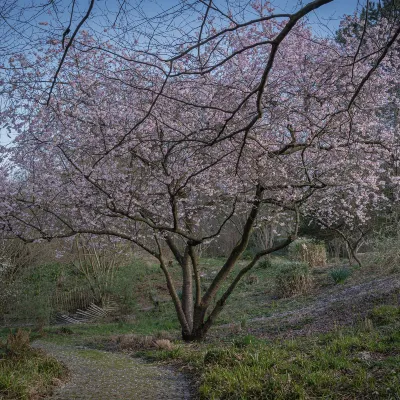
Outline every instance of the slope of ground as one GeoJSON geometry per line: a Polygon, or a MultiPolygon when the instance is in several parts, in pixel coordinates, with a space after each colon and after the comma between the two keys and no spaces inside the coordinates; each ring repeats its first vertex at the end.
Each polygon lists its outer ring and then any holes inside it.
{"type": "MultiPolygon", "coordinates": [[[[253,318],[247,321],[246,332],[261,337],[272,337],[276,336],[289,337],[328,332],[340,327],[353,326],[359,323],[367,316],[369,311],[379,304],[400,304],[400,274],[392,275],[369,280],[353,285],[337,285],[327,290],[321,292],[311,299],[307,299],[307,305],[303,306],[299,303],[296,308],[296,302],[293,308],[287,311],[274,313],[268,316],[253,318]]],[[[220,325],[216,331],[216,335],[224,334],[236,326],[240,325],[240,320],[235,323],[220,325]]]]}

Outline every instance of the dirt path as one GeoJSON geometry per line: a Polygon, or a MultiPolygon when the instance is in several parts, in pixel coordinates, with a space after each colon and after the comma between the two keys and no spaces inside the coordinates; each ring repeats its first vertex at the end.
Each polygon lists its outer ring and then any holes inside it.
{"type": "Polygon", "coordinates": [[[154,400],[163,399],[170,400],[190,399],[190,390],[189,383],[182,374],[170,368],[149,363],[126,355],[63,345],[61,345],[39,341],[34,343],[34,347],[42,349],[64,363],[70,371],[71,375],[67,383],[56,389],[53,395],[47,398],[54,400],[90,399],[97,400],[109,400],[113,399],[126,400],[154,400]]]}

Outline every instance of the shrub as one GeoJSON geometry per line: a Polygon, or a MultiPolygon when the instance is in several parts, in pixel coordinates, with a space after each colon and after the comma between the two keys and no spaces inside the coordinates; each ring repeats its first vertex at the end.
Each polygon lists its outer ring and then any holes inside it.
{"type": "Polygon", "coordinates": [[[254,285],[259,283],[259,279],[258,276],[254,275],[250,275],[246,277],[245,284],[248,285],[254,285]]]}
{"type": "Polygon", "coordinates": [[[290,297],[296,295],[307,293],[312,287],[313,282],[309,267],[307,263],[301,262],[291,262],[282,265],[277,274],[275,280],[276,289],[276,293],[278,297],[290,297]]]}
{"type": "Polygon", "coordinates": [[[300,238],[290,244],[288,249],[289,253],[289,257],[294,261],[298,261],[307,263],[310,267],[321,266],[326,266],[327,262],[327,258],[325,244],[322,242],[316,242],[312,240],[304,238],[300,238]]]}
{"type": "Polygon", "coordinates": [[[352,272],[347,268],[338,268],[331,271],[330,274],[331,277],[335,283],[335,284],[344,283],[349,276],[351,276],[352,272]]]}

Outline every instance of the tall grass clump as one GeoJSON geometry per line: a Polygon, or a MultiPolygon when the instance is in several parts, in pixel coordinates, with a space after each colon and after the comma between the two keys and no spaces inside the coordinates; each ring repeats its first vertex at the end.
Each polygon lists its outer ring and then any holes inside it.
{"type": "Polygon", "coordinates": [[[300,238],[290,244],[288,250],[290,260],[297,261],[307,263],[311,267],[322,266],[326,266],[327,262],[327,257],[325,244],[322,242],[316,242],[310,239],[304,238],[300,238]]]}
{"type": "Polygon", "coordinates": [[[351,276],[352,272],[350,269],[343,267],[341,268],[337,268],[331,271],[330,272],[330,276],[333,280],[335,284],[338,284],[343,283],[351,276]]]}
{"type": "Polygon", "coordinates": [[[372,251],[364,254],[363,257],[365,266],[369,269],[378,270],[382,272],[395,273],[400,273],[400,237],[396,235],[392,237],[382,235],[374,238],[373,242],[371,244],[372,251]]]}
{"type": "Polygon", "coordinates": [[[47,394],[51,393],[53,386],[63,378],[67,372],[64,366],[53,358],[46,355],[41,351],[31,347],[29,341],[29,332],[20,329],[15,333],[10,332],[6,343],[0,342],[0,399],[14,399],[27,400],[41,398],[47,394]]]}
{"type": "Polygon", "coordinates": [[[307,293],[312,287],[313,281],[310,269],[307,263],[301,262],[287,262],[276,266],[278,271],[275,278],[275,283],[276,295],[281,298],[285,298],[307,293]]]}

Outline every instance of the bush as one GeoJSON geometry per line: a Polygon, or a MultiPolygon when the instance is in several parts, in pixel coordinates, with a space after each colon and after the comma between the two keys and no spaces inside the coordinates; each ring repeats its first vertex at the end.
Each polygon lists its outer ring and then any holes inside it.
{"type": "Polygon", "coordinates": [[[276,293],[278,297],[290,297],[296,295],[307,293],[312,287],[313,282],[309,267],[307,263],[301,262],[291,262],[284,264],[280,267],[275,279],[276,293]]]}
{"type": "Polygon", "coordinates": [[[306,263],[311,267],[320,266],[326,266],[327,262],[327,258],[325,244],[322,242],[316,242],[312,240],[304,238],[300,238],[290,244],[288,249],[289,253],[289,257],[294,261],[298,261],[306,263]]]}
{"type": "Polygon", "coordinates": [[[351,276],[352,272],[347,268],[338,268],[331,271],[330,274],[331,277],[335,283],[335,284],[344,283],[349,276],[351,276]]]}

